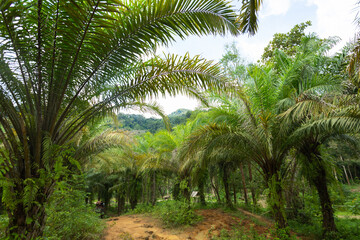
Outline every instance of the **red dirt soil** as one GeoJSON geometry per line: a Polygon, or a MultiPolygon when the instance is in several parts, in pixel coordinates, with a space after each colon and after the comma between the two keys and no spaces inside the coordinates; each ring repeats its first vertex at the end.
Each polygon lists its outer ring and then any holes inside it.
{"type": "Polygon", "coordinates": [[[260,216],[255,215],[243,210],[240,211],[244,214],[241,218],[230,215],[218,209],[212,209],[208,210],[198,210],[197,213],[203,216],[203,220],[194,226],[175,229],[163,228],[159,220],[143,215],[130,215],[110,218],[107,223],[108,227],[105,231],[104,240],[118,240],[122,239],[127,240],[133,239],[136,240],[140,239],[145,240],[155,239],[168,240],[185,240],[189,239],[198,240],[210,240],[212,236],[218,235],[222,229],[230,230],[236,227],[241,227],[246,230],[253,229],[260,234],[266,234],[270,239],[269,230],[273,225],[272,222],[260,216]],[[250,218],[255,218],[260,224],[255,224],[250,218]]]}

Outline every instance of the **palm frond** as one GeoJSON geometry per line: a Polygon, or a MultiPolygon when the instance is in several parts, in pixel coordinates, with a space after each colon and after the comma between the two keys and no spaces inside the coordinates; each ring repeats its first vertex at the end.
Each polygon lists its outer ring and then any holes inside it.
{"type": "Polygon", "coordinates": [[[262,0],[243,0],[242,2],[243,4],[241,8],[239,18],[238,20],[240,24],[240,29],[242,33],[248,33],[249,35],[253,35],[257,32],[258,26],[258,12],[262,3],[262,0]]]}

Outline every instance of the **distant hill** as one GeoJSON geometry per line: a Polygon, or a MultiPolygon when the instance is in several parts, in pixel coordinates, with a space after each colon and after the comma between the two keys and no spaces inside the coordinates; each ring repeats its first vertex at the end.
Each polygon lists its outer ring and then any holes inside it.
{"type": "Polygon", "coordinates": [[[191,110],[182,108],[180,109],[179,109],[175,111],[168,115],[170,117],[181,116],[179,115],[188,114],[186,113],[191,112],[191,110]]]}
{"type": "MultiPolygon", "coordinates": [[[[135,130],[140,132],[143,131],[148,131],[154,133],[161,129],[165,129],[164,123],[162,119],[149,118],[145,118],[144,116],[137,114],[126,114],[120,113],[117,117],[121,125],[121,128],[128,130],[135,130]]],[[[168,116],[170,121],[171,126],[173,127],[177,125],[186,123],[187,119],[192,115],[192,111],[187,109],[178,109],[172,113],[168,116]]]]}

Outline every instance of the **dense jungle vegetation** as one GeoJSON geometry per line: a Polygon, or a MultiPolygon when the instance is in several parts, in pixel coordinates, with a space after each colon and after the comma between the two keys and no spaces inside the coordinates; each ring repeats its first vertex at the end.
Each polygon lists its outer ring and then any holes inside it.
{"type": "Polygon", "coordinates": [[[165,227],[196,224],[201,220],[194,209],[219,208],[235,213],[241,208],[271,219],[275,224],[267,236],[239,234],[236,228],[212,239],[291,239],[299,236],[311,239],[357,239],[360,234],[360,173],[359,40],[349,43],[334,55],[328,53],[340,40],[335,36],[324,39],[305,31],[311,22],[297,24],[287,33],[275,34],[257,63],[247,63],[233,44],[228,45],[220,62],[216,63],[197,56],[153,55],[158,46],[170,44],[174,39],[193,35],[256,34],[258,12],[262,0],[244,1],[239,14],[223,0],[146,0],[132,1],[104,0],[67,1],[53,0],[5,0],[0,2],[0,192],[1,196],[0,237],[6,239],[101,239],[106,224],[95,210],[95,201],[104,201],[104,218],[131,213],[150,213],[163,220],[165,227]],[[194,111],[180,110],[169,116],[165,115],[159,105],[146,99],[168,94],[172,96],[181,93],[199,99],[204,106],[194,111]],[[130,108],[157,114],[161,119],[146,119],[140,115],[120,114],[119,110],[130,108]]]}

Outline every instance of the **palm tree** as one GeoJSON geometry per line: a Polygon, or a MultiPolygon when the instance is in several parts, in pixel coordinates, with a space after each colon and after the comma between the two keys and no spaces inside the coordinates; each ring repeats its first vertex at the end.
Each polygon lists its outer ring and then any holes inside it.
{"type": "Polygon", "coordinates": [[[223,103],[216,112],[213,122],[195,132],[188,140],[188,149],[192,149],[189,154],[195,153],[199,148],[204,150],[204,157],[211,156],[218,157],[220,156],[225,159],[239,159],[243,161],[251,161],[260,169],[266,183],[270,189],[269,202],[277,224],[279,228],[284,229],[287,225],[284,206],[284,201],[282,185],[282,180],[286,174],[285,160],[288,152],[292,147],[288,142],[288,132],[292,126],[283,126],[280,120],[277,116],[277,102],[280,92],[278,89],[282,82],[270,68],[261,68],[254,65],[250,72],[251,80],[244,85],[246,87],[234,86],[239,91],[232,93],[233,98],[223,97],[223,103]],[[245,93],[244,88],[248,91],[245,93]]]}
{"type": "MultiPolygon", "coordinates": [[[[177,190],[180,190],[180,181],[186,181],[186,185],[189,187],[190,176],[190,172],[188,168],[182,168],[183,160],[178,157],[178,152],[183,142],[190,133],[194,127],[194,125],[198,124],[197,119],[193,121],[189,121],[185,124],[174,127],[172,131],[167,131],[165,130],[157,132],[154,136],[153,146],[156,150],[158,156],[157,161],[158,168],[171,173],[171,174],[176,176],[174,187],[173,195],[176,200],[178,197],[177,190]]],[[[189,188],[182,189],[186,199],[190,200],[190,194],[189,188]]]]}
{"type": "Polygon", "coordinates": [[[4,199],[9,217],[9,231],[29,239],[41,236],[45,225],[45,215],[44,206],[56,182],[53,176],[56,162],[70,154],[66,147],[83,127],[96,116],[158,94],[185,92],[192,95],[198,95],[194,86],[203,88],[222,87],[223,83],[219,68],[199,58],[167,56],[163,59],[156,57],[146,62],[140,61],[144,56],[152,52],[157,46],[170,43],[176,37],[184,38],[192,34],[201,35],[212,33],[224,35],[227,31],[236,36],[239,32],[239,25],[236,21],[236,14],[226,2],[219,0],[197,1],[183,0],[122,1],[112,0],[103,1],[97,0],[64,2],[57,0],[20,1],[12,0],[5,0],[0,2],[0,36],[1,40],[0,81],[0,133],[2,166],[5,170],[3,185],[4,193],[8,193],[4,199]],[[24,193],[32,193],[24,198],[24,193]]]}
{"type": "MultiPolygon", "coordinates": [[[[124,209],[126,199],[129,200],[131,208],[134,209],[138,202],[141,191],[143,191],[141,184],[144,178],[144,172],[149,170],[145,168],[149,162],[156,157],[156,154],[152,152],[147,142],[140,138],[134,138],[131,133],[124,132],[120,132],[115,140],[120,139],[125,140],[120,144],[112,143],[111,147],[97,151],[87,156],[87,161],[84,167],[89,180],[89,186],[90,192],[98,191],[98,198],[103,198],[106,206],[109,202],[111,194],[115,192],[118,203],[118,213],[120,214],[124,209]]],[[[98,137],[102,141],[102,135],[107,133],[101,133],[98,137]]],[[[90,141],[88,145],[93,145],[94,141],[90,141]]],[[[102,144],[100,144],[100,149],[102,144]]]]}
{"type": "MultiPolygon", "coordinates": [[[[334,109],[333,101],[341,94],[341,83],[343,79],[341,72],[343,61],[338,61],[336,57],[332,58],[326,56],[326,51],[332,47],[336,42],[334,39],[325,39],[321,40],[316,37],[309,36],[302,38],[302,44],[298,49],[295,57],[286,56],[284,53],[278,52],[276,59],[281,66],[278,68],[281,76],[284,78],[284,85],[282,98],[279,103],[280,111],[286,111],[282,114],[285,118],[284,122],[291,122],[301,129],[304,124],[322,117],[334,109]]],[[[332,205],[327,185],[331,178],[326,171],[328,163],[322,157],[320,151],[320,146],[327,140],[334,135],[334,131],[329,132],[325,131],[321,133],[312,133],[301,135],[295,130],[294,137],[295,147],[303,158],[298,157],[298,161],[304,170],[305,176],[311,184],[316,187],[319,197],[322,210],[324,234],[336,231],[332,205]]]]}

